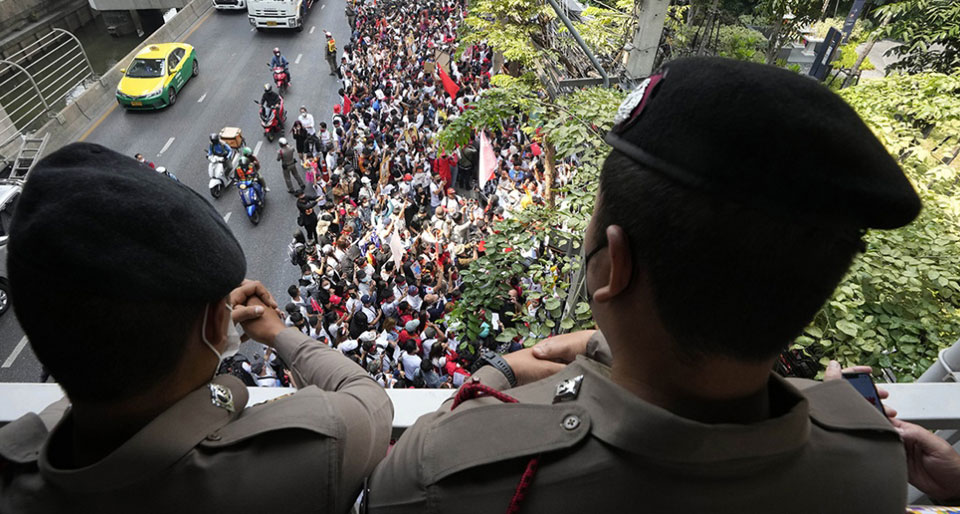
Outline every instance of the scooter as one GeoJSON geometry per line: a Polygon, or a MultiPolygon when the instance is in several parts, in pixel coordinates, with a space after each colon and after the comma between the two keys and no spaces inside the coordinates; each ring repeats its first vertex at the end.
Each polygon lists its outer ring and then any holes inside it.
{"type": "Polygon", "coordinates": [[[208,174],[210,178],[209,185],[210,193],[213,198],[219,199],[223,190],[233,184],[234,178],[233,170],[236,169],[238,152],[233,150],[227,157],[215,155],[208,155],[208,174]]]}
{"type": "Polygon", "coordinates": [[[239,180],[237,184],[242,202],[249,219],[256,226],[260,221],[265,204],[265,196],[262,188],[259,182],[253,179],[239,180]]]}
{"type": "Polygon", "coordinates": [[[273,77],[278,91],[281,95],[285,92],[289,85],[289,77],[287,72],[282,66],[277,66],[273,68],[273,77]]]}
{"type": "Polygon", "coordinates": [[[284,103],[282,95],[278,104],[273,106],[269,106],[261,105],[259,101],[254,101],[255,104],[260,105],[260,110],[259,115],[264,134],[270,142],[273,142],[275,135],[278,134],[282,135],[284,131],[284,124],[286,120],[286,112],[284,108],[284,103]]]}

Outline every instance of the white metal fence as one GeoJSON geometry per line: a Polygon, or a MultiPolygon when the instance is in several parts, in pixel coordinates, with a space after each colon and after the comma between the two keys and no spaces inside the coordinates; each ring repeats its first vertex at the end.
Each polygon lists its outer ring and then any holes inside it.
{"type": "Polygon", "coordinates": [[[64,106],[67,96],[81,86],[96,78],[88,57],[79,40],[71,32],[57,28],[17,52],[0,61],[0,148],[31,132],[38,129],[64,106]]]}

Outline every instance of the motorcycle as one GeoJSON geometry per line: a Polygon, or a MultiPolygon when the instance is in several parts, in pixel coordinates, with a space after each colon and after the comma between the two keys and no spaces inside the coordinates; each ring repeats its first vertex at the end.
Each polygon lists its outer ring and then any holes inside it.
{"type": "Polygon", "coordinates": [[[208,155],[208,173],[210,180],[208,184],[212,198],[219,199],[224,188],[229,187],[234,182],[234,173],[231,171],[236,167],[238,152],[234,151],[226,157],[217,155],[208,155]]]}
{"type": "Polygon", "coordinates": [[[254,179],[248,179],[244,180],[239,180],[237,184],[242,202],[249,219],[256,226],[260,221],[265,204],[265,198],[263,190],[259,182],[254,179]]]}
{"type": "Polygon", "coordinates": [[[287,72],[282,66],[276,66],[272,68],[273,70],[273,76],[277,89],[279,93],[283,94],[289,86],[289,77],[287,72]]]}
{"type": "Polygon", "coordinates": [[[261,104],[260,102],[255,100],[254,103],[260,106],[259,115],[264,134],[272,143],[276,134],[283,134],[284,130],[284,124],[286,120],[286,112],[284,108],[284,103],[282,95],[278,104],[270,106],[261,104]]]}

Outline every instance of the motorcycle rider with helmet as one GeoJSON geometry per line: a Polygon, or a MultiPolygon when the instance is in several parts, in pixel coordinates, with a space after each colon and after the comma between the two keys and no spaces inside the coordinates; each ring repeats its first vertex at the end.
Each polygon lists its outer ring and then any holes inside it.
{"type": "Polygon", "coordinates": [[[273,56],[269,64],[270,68],[282,67],[287,76],[287,83],[288,85],[292,84],[292,77],[288,68],[289,63],[287,59],[283,56],[278,48],[273,48],[273,56]]]}
{"type": "Polygon", "coordinates": [[[208,148],[207,153],[208,157],[214,155],[224,158],[225,162],[228,162],[233,152],[232,148],[228,145],[220,140],[219,136],[212,132],[209,137],[210,141],[210,145],[208,148]]]}
{"type": "Polygon", "coordinates": [[[241,157],[236,172],[238,180],[255,180],[260,184],[264,191],[269,192],[270,190],[266,185],[262,175],[259,174],[260,167],[260,163],[257,157],[253,155],[252,150],[248,147],[243,147],[241,151],[241,157]]]}

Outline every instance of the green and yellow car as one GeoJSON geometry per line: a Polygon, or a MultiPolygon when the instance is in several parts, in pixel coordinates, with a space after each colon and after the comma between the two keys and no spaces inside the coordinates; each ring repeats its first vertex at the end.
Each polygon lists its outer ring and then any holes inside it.
{"type": "Polygon", "coordinates": [[[180,90],[189,79],[199,73],[199,67],[194,48],[190,45],[181,43],[163,43],[147,46],[137,54],[128,68],[120,70],[123,75],[117,87],[117,101],[123,107],[129,109],[157,109],[174,104],[180,90]]]}

